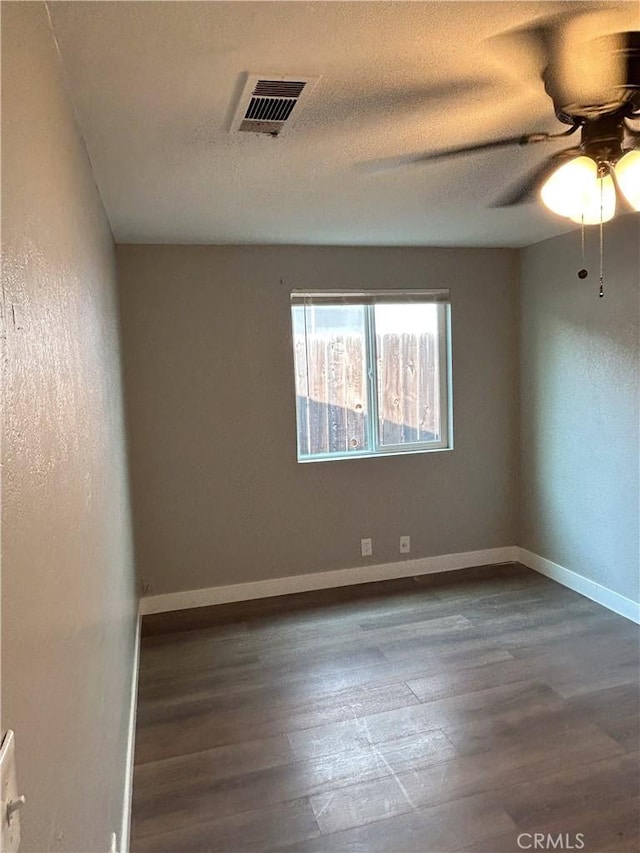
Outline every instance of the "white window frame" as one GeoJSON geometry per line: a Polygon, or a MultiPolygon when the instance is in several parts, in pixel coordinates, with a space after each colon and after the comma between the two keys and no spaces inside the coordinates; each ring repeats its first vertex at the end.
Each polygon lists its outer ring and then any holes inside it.
{"type": "MultiPolygon", "coordinates": [[[[301,452],[296,409],[296,429],[297,461],[302,463],[376,457],[435,452],[453,449],[453,402],[451,368],[451,308],[449,290],[438,290],[348,291],[291,291],[291,309],[306,304],[321,304],[330,305],[351,304],[363,306],[365,310],[366,363],[368,416],[367,421],[367,449],[319,454],[308,454],[301,452]],[[394,445],[380,445],[379,429],[378,378],[375,319],[375,305],[382,303],[402,304],[411,303],[438,305],[438,354],[439,358],[440,440],[410,442],[394,445]]],[[[293,340],[293,313],[292,309],[292,344],[293,340]]]]}

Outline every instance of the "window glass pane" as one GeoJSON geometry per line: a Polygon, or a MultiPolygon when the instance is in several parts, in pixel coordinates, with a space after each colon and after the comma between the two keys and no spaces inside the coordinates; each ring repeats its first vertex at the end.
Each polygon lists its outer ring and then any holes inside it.
{"type": "Polygon", "coordinates": [[[292,306],[299,455],[304,456],[323,454],[346,454],[367,450],[368,424],[365,313],[364,306],[306,306],[292,306]]]}
{"type": "Polygon", "coordinates": [[[378,423],[379,443],[380,447],[442,440],[441,428],[440,371],[445,368],[440,363],[438,339],[438,317],[443,308],[432,304],[382,304],[374,306],[375,316],[378,393],[378,423]]]}

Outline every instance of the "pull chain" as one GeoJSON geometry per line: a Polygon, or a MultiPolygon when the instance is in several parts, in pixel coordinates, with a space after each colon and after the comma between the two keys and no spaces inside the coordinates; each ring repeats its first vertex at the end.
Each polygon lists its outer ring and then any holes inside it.
{"type": "Polygon", "coordinates": [[[584,213],[582,213],[581,218],[581,246],[582,268],[578,272],[578,277],[581,279],[585,279],[588,275],[588,271],[585,266],[585,230],[584,213]]]}
{"type": "Polygon", "coordinates": [[[604,298],[603,258],[603,197],[604,193],[603,186],[603,179],[601,176],[600,181],[600,239],[599,243],[600,257],[599,297],[604,298]]]}

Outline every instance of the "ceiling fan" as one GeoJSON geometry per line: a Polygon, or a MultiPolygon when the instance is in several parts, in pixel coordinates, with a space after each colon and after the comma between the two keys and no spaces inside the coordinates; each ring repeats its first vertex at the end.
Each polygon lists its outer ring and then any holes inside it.
{"type": "Polygon", "coordinates": [[[555,152],[492,204],[499,207],[516,205],[531,201],[539,194],[546,206],[556,213],[583,224],[599,224],[615,216],[616,202],[625,210],[640,210],[640,129],[634,129],[633,122],[640,119],[640,31],[621,32],[594,38],[592,28],[588,38],[577,36],[575,22],[584,23],[585,16],[548,19],[531,28],[515,31],[507,36],[517,35],[520,48],[538,52],[544,59],[543,81],[546,92],[552,100],[556,117],[570,128],[560,133],[536,132],[398,158],[396,164],[422,163],[484,152],[489,150],[549,142],[580,132],[580,141],[576,145],[555,152]]]}

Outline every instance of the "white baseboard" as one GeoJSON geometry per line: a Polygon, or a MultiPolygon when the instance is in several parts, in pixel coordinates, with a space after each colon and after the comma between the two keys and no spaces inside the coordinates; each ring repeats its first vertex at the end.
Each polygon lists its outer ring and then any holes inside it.
{"type": "Polygon", "coordinates": [[[276,596],[286,594],[451,571],[477,566],[517,562],[546,576],[622,616],[640,624],[640,604],[553,562],[517,546],[498,548],[444,555],[309,574],[142,597],[140,604],[140,614],[144,615],[276,596]]]}
{"type": "Polygon", "coordinates": [[[193,590],[143,597],[140,603],[140,611],[142,615],[270,597],[287,594],[393,579],[458,570],[471,567],[517,561],[518,549],[513,547],[498,548],[428,557],[383,564],[360,566],[353,568],[193,590]]]}
{"type": "Polygon", "coordinates": [[[130,853],[130,833],[132,802],[135,743],[139,665],[140,660],[141,612],[139,607],[138,611],[134,649],[134,656],[131,683],[131,692],[130,696],[125,779],[122,814],[121,831],[119,841],[119,853],[130,853]]]}
{"type": "Polygon", "coordinates": [[[517,548],[518,555],[514,558],[525,566],[536,571],[573,590],[612,611],[640,625],[640,604],[613,591],[573,571],[522,548],[517,548]]]}

